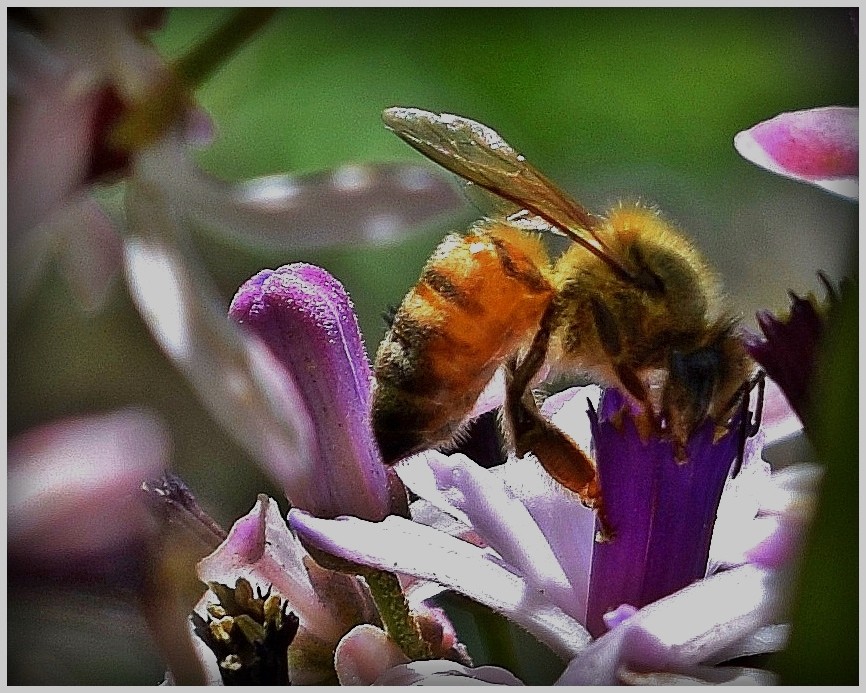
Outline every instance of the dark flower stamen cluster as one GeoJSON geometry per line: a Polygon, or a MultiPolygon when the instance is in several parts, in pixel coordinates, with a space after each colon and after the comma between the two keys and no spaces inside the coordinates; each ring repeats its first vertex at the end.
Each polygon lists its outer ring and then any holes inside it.
{"type": "Polygon", "coordinates": [[[298,631],[299,619],[289,608],[288,603],[275,593],[268,592],[255,594],[251,585],[247,580],[239,578],[234,589],[218,583],[210,583],[209,588],[219,598],[219,603],[207,606],[208,621],[197,614],[192,615],[196,633],[217,656],[221,676],[225,685],[289,685],[288,650],[298,631]]]}

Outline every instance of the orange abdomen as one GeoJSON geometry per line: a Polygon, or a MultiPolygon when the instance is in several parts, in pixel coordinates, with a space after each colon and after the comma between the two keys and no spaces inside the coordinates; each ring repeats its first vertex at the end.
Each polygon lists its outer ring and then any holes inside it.
{"type": "Polygon", "coordinates": [[[539,321],[554,293],[547,279],[548,260],[540,240],[504,222],[479,224],[463,237],[452,233],[441,243],[428,262],[417,285],[407,295],[396,314],[393,325],[380,346],[374,366],[376,378],[372,417],[374,432],[386,463],[392,463],[421,450],[451,441],[496,369],[510,356],[529,344],[538,329],[539,321]]]}

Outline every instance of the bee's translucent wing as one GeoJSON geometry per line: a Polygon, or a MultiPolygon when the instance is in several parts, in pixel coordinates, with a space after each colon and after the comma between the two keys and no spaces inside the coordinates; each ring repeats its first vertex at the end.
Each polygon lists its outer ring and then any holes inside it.
{"type": "Polygon", "coordinates": [[[607,262],[618,272],[628,274],[620,262],[612,255],[595,232],[599,219],[568,196],[529,163],[491,128],[469,119],[449,114],[438,114],[414,108],[389,108],[382,114],[385,124],[406,142],[432,160],[465,179],[492,192],[523,210],[542,219],[607,262]]]}

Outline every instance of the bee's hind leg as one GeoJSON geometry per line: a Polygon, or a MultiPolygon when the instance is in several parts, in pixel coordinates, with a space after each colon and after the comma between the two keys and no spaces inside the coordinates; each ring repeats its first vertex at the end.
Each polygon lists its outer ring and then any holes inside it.
{"type": "Polygon", "coordinates": [[[577,494],[585,505],[596,509],[602,528],[602,535],[609,538],[612,534],[604,519],[600,486],[595,465],[586,453],[566,434],[540,414],[529,384],[544,362],[550,337],[551,310],[542,319],[541,327],[525,357],[520,362],[515,358],[506,364],[506,398],[504,413],[507,433],[519,458],[531,452],[547,472],[556,482],[577,494]]]}

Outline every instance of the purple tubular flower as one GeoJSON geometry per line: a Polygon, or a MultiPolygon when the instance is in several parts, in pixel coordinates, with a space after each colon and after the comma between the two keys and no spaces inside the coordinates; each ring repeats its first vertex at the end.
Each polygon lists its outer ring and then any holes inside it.
{"type": "Polygon", "coordinates": [[[737,134],[733,145],[742,156],[757,165],[777,174],[814,185],[852,200],[858,199],[859,155],[859,109],[848,107],[824,107],[781,114],[737,134]]]}
{"type": "Polygon", "coordinates": [[[726,478],[737,451],[736,425],[714,444],[714,424],[708,420],[693,433],[686,446],[686,462],[677,462],[672,442],[657,437],[642,441],[631,415],[618,416],[626,405],[625,397],[610,388],[603,396],[598,413],[590,409],[589,413],[608,522],[614,534],[613,538],[596,544],[593,552],[586,627],[596,638],[607,630],[603,617],[607,612],[626,604],[640,608],[676,591],[705,576],[716,514],[726,478]]]}
{"type": "Polygon", "coordinates": [[[311,482],[314,507],[303,508],[319,517],[350,515],[377,521],[388,515],[391,507],[388,478],[372,436],[369,419],[371,372],[351,302],[341,284],[325,271],[312,265],[299,263],[257,273],[238,290],[228,314],[264,341],[302,395],[313,422],[317,447],[314,477],[311,482]]]}

